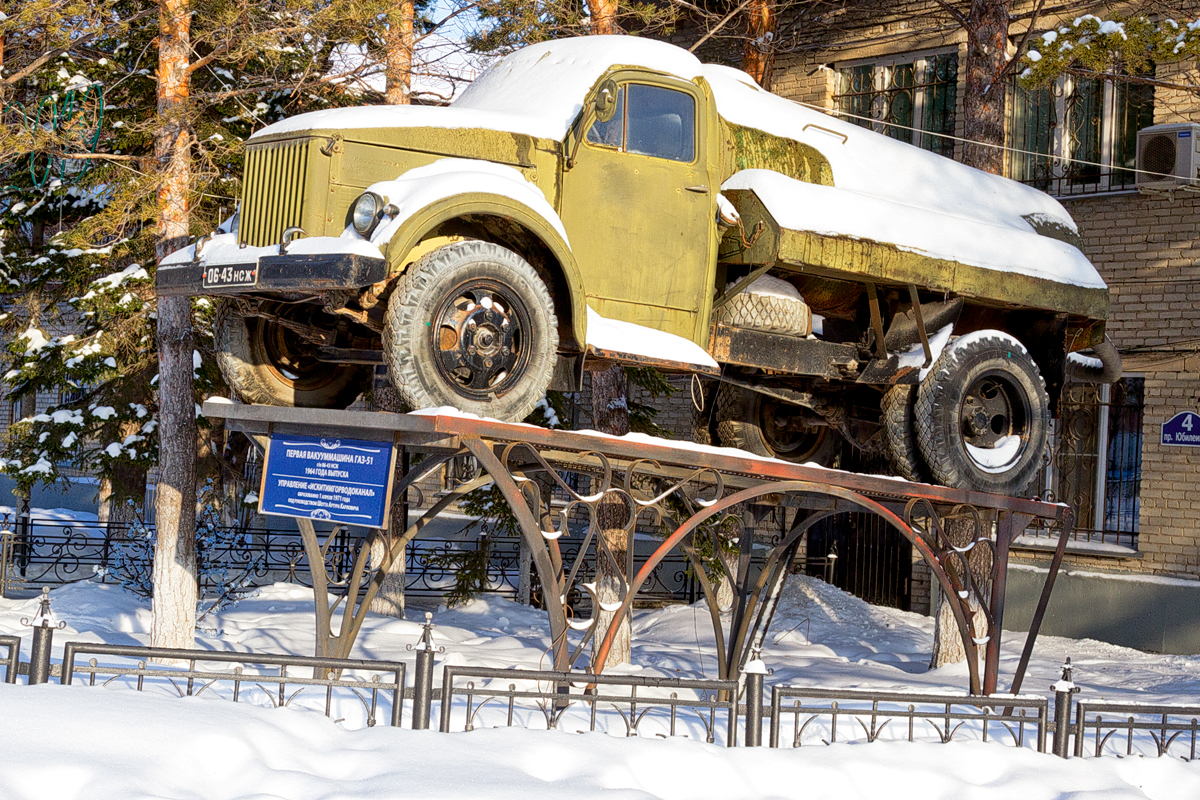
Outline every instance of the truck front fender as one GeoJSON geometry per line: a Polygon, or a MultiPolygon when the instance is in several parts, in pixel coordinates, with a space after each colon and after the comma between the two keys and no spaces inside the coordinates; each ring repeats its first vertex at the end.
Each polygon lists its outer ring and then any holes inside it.
{"type": "Polygon", "coordinates": [[[398,179],[375,184],[368,188],[395,207],[395,213],[385,218],[372,234],[371,241],[381,249],[388,261],[390,275],[394,275],[407,263],[409,255],[420,242],[443,223],[468,216],[502,218],[519,226],[540,241],[555,261],[560,274],[555,277],[568,296],[559,298],[560,312],[568,311],[567,325],[578,348],[586,341],[586,302],[582,278],[561,219],[539,189],[516,169],[488,162],[462,159],[444,159],[430,165],[409,171],[398,179]]]}

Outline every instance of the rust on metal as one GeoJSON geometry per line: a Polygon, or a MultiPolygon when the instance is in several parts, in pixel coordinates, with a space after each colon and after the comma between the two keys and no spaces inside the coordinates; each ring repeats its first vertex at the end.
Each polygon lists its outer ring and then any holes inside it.
{"type": "MultiPolygon", "coordinates": [[[[225,418],[227,426],[256,438],[267,432],[314,432],[393,441],[413,452],[433,455],[413,470],[425,475],[455,456],[473,456],[478,467],[402,534],[391,539],[396,553],[456,498],[479,486],[494,483],[511,507],[533,561],[548,616],[554,669],[574,670],[595,636],[602,636],[596,656],[586,669],[601,671],[613,634],[597,631],[594,618],[578,618],[571,597],[591,596],[585,586],[598,559],[614,559],[597,526],[598,504],[620,502],[628,511],[623,529],[631,545],[635,532],[649,525],[667,534],[651,556],[635,561],[633,546],[627,546],[617,619],[629,614],[653,568],[671,551],[683,550],[697,576],[713,626],[721,679],[737,679],[752,652],[761,648],[783,585],[805,535],[815,522],[837,512],[864,511],[877,515],[913,545],[948,599],[966,653],[971,694],[994,694],[999,688],[999,660],[1010,543],[1032,523],[1060,529],[1059,556],[1074,519],[1067,506],[759,458],[727,449],[709,449],[645,437],[618,438],[453,415],[414,415],[255,406],[207,402],[205,416],[225,418]],[[732,528],[745,554],[756,543],[754,522],[763,511],[780,515],[789,528],[769,549],[766,564],[758,574],[738,568],[733,575],[699,557],[732,528]],[[734,582],[735,607],[727,622],[717,607],[716,589],[724,578],[734,582]],[[966,553],[976,547],[988,548],[992,556],[988,575],[974,574],[966,553]],[[952,520],[969,529],[969,541],[951,541],[946,528],[952,520]],[[559,546],[561,536],[582,541],[576,555],[567,560],[559,546]],[[987,623],[986,637],[975,638],[970,620],[981,612],[987,623]],[[555,505],[540,487],[549,485],[559,498],[555,505]],[[983,648],[982,672],[977,654],[983,648]]],[[[1019,689],[1061,558],[1055,558],[1010,690],[1019,689]]],[[[410,486],[417,476],[410,473],[401,483],[410,486]]]]}

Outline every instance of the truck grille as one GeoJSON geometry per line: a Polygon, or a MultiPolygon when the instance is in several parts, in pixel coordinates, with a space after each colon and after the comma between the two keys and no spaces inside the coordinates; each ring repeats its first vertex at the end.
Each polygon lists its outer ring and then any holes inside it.
{"type": "Polygon", "coordinates": [[[301,225],[311,138],[247,147],[239,233],[239,242],[252,246],[266,246],[278,243],[284,230],[289,227],[301,225]]]}

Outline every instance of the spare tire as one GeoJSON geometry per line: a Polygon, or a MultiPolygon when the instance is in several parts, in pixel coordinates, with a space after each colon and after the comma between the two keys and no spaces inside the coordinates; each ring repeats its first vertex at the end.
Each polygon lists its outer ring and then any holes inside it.
{"type": "Polygon", "coordinates": [[[794,287],[780,279],[764,275],[734,296],[717,311],[716,322],[734,327],[795,336],[807,336],[811,332],[812,320],[811,311],[794,287]]]}

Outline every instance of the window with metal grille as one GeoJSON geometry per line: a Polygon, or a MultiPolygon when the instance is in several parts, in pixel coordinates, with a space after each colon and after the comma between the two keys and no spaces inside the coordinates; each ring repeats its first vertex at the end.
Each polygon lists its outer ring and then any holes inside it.
{"type": "Polygon", "coordinates": [[[1038,485],[1045,498],[1067,503],[1077,513],[1073,540],[1137,549],[1139,528],[1143,410],[1145,381],[1142,376],[1127,375],[1113,385],[1065,384],[1060,398],[1059,417],[1055,422],[1050,460],[1038,485]]]}
{"type": "Polygon", "coordinates": [[[1012,149],[1007,156],[1009,177],[1060,196],[1132,189],[1135,182],[1137,131],[1154,123],[1153,86],[1126,79],[1105,80],[1066,74],[1051,87],[1027,89],[1014,80],[1009,89],[1008,141],[1012,149]]]}
{"type": "Polygon", "coordinates": [[[910,55],[894,60],[853,65],[839,69],[837,91],[834,97],[835,107],[856,124],[873,129],[891,137],[949,157],[953,157],[956,115],[958,59],[956,52],[914,56],[910,55]]]}

